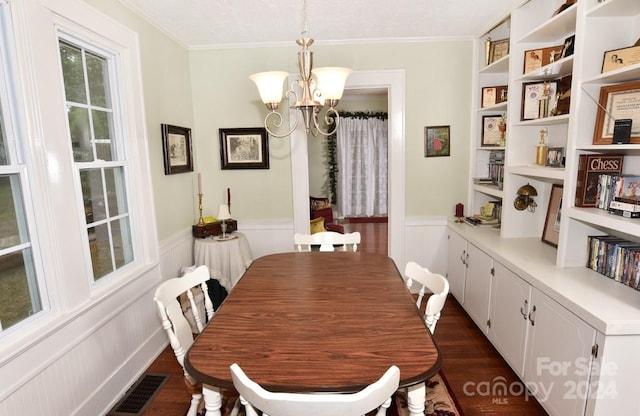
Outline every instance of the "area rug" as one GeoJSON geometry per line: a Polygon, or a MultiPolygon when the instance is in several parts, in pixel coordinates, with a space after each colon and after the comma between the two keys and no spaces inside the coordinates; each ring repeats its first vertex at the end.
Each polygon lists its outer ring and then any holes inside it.
{"type": "MultiPolygon", "coordinates": [[[[426,384],[425,416],[463,416],[447,386],[446,382],[441,373],[440,373],[430,379],[426,384]]],[[[394,395],[391,407],[388,409],[387,416],[408,416],[409,414],[405,393],[399,392],[394,395]]],[[[222,415],[227,416],[231,415],[236,397],[225,397],[224,411],[222,415]]],[[[244,409],[241,408],[238,416],[244,416],[244,409]]]]}
{"type": "MultiPolygon", "coordinates": [[[[454,398],[449,390],[446,382],[441,373],[439,373],[426,382],[425,416],[463,416],[458,407],[454,398]]],[[[406,395],[402,393],[396,393],[393,398],[393,402],[391,407],[387,413],[388,416],[408,416],[409,412],[407,404],[406,395]]]]}

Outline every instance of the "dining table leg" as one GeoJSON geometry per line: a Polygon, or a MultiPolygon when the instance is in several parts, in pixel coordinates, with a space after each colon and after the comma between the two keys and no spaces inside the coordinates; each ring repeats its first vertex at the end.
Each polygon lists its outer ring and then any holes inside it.
{"type": "Polygon", "coordinates": [[[408,387],[407,397],[409,414],[411,416],[424,416],[426,393],[425,383],[421,383],[408,387]]]}
{"type": "Polygon", "coordinates": [[[221,416],[222,396],[221,390],[216,387],[204,384],[203,385],[203,393],[205,404],[206,416],[221,416]]]}

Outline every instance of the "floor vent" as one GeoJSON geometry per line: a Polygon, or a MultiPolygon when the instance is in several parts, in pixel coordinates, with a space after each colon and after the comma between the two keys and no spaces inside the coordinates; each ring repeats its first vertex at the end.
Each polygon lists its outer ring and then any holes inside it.
{"type": "Polygon", "coordinates": [[[131,388],[127,391],[125,395],[113,408],[106,416],[124,416],[141,415],[151,402],[153,398],[160,390],[163,385],[169,378],[170,374],[152,373],[145,373],[142,377],[137,380],[131,388]]]}

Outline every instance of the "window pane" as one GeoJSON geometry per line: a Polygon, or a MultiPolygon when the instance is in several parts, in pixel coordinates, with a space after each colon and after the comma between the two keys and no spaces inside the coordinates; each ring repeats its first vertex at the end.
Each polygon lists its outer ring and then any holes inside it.
{"type": "Polygon", "coordinates": [[[25,250],[8,254],[0,257],[0,324],[2,329],[6,329],[25,319],[31,315],[42,310],[38,289],[33,268],[33,261],[30,248],[25,250]]]}
{"type": "Polygon", "coordinates": [[[89,90],[91,105],[107,108],[111,108],[110,100],[110,96],[108,88],[108,74],[107,61],[103,58],[87,52],[86,56],[87,72],[89,83],[89,90]]]}
{"type": "Polygon", "coordinates": [[[89,118],[89,114],[87,109],[83,108],[68,106],[69,130],[70,130],[71,138],[74,160],[80,162],[94,161],[91,140],[89,118]]]}
{"type": "Polygon", "coordinates": [[[112,169],[105,169],[105,176],[108,204],[109,216],[112,217],[127,213],[127,202],[125,190],[124,173],[123,168],[114,168],[112,169]]]}
{"type": "Polygon", "coordinates": [[[101,173],[101,169],[88,169],[80,171],[80,175],[85,213],[87,224],[106,219],[107,215],[106,210],[105,201],[103,193],[103,186],[101,173]]]}
{"type": "Polygon", "coordinates": [[[8,157],[7,153],[6,138],[5,140],[6,135],[4,131],[4,123],[2,117],[2,112],[0,107],[0,165],[7,165],[8,163],[8,157]]]}
{"type": "Polygon", "coordinates": [[[85,90],[84,74],[83,69],[82,55],[80,49],[64,42],[60,42],[60,54],[65,87],[66,100],[69,101],[86,104],[87,100],[85,90]]]}
{"type": "Polygon", "coordinates": [[[133,260],[133,248],[129,237],[130,233],[128,217],[112,222],[112,228],[115,260],[117,269],[129,263],[133,260]]]}
{"type": "Polygon", "coordinates": [[[111,248],[109,237],[109,232],[107,223],[88,229],[88,235],[94,276],[94,280],[98,280],[114,270],[112,265],[111,248]]]}
{"type": "Polygon", "coordinates": [[[112,151],[112,147],[113,143],[112,138],[112,132],[111,113],[97,110],[92,110],[93,123],[94,127],[94,135],[96,147],[97,158],[101,160],[110,161],[114,160],[115,151],[112,151]]]}
{"type": "Polygon", "coordinates": [[[0,249],[4,249],[18,245],[28,241],[26,232],[21,233],[19,221],[23,221],[23,214],[22,197],[17,175],[0,175],[0,249]]]}

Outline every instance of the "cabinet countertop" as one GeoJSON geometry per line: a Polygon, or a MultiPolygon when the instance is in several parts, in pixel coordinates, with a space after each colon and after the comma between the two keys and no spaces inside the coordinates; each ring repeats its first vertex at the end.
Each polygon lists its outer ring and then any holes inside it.
{"type": "Polygon", "coordinates": [[[640,292],[585,267],[560,268],[555,265],[556,249],[543,243],[538,238],[500,238],[499,229],[480,227],[475,228],[463,223],[448,222],[450,228],[526,281],[579,317],[604,335],[640,335],[640,292]]]}

